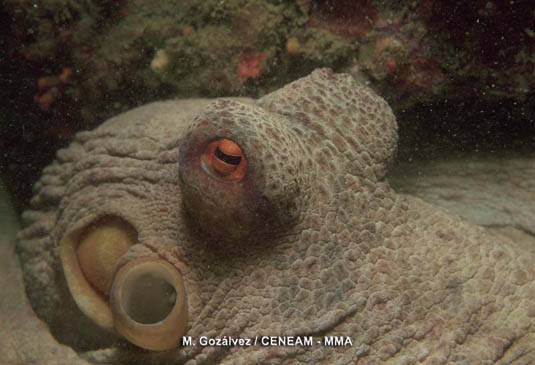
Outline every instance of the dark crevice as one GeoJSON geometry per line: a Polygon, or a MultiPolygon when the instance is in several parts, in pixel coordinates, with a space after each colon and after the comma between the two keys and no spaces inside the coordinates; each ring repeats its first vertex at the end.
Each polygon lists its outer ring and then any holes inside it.
{"type": "Polygon", "coordinates": [[[463,101],[453,100],[444,100],[433,103],[417,105],[413,108],[396,113],[399,125],[399,136],[398,161],[411,161],[417,159],[429,160],[446,157],[457,158],[470,154],[476,154],[481,153],[499,156],[510,153],[529,153],[535,151],[535,93],[527,97],[525,101],[520,102],[512,99],[507,99],[500,102],[493,102],[476,99],[463,101]]]}

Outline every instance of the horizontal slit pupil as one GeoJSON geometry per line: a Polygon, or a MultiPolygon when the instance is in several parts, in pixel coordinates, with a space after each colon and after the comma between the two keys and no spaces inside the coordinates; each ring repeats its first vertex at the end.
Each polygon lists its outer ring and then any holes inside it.
{"type": "Polygon", "coordinates": [[[235,165],[239,165],[239,164],[241,160],[241,156],[236,156],[228,155],[222,152],[219,148],[220,147],[216,147],[214,154],[217,158],[224,162],[228,164],[235,165]]]}

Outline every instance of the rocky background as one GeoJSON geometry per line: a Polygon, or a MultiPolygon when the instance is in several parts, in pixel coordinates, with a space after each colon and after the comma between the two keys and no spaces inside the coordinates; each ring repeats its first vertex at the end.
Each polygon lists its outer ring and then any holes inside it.
{"type": "Polygon", "coordinates": [[[320,67],[330,67],[339,72],[348,72],[369,85],[388,100],[398,118],[401,137],[400,160],[409,161],[418,158],[481,152],[500,155],[503,151],[535,151],[535,4],[531,1],[374,0],[60,0],[3,0],[0,7],[0,176],[9,189],[19,210],[28,203],[32,184],[58,148],[67,144],[76,131],[94,127],[110,116],[150,101],[174,97],[261,96],[320,67]]]}

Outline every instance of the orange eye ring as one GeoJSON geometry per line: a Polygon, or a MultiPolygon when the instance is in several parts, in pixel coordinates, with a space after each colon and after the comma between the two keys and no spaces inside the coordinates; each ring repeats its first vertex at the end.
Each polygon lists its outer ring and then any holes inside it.
{"type": "Polygon", "coordinates": [[[245,171],[247,163],[241,147],[233,141],[225,138],[221,138],[208,144],[206,147],[201,159],[202,159],[203,166],[208,172],[226,180],[241,180],[245,175],[245,171]]]}

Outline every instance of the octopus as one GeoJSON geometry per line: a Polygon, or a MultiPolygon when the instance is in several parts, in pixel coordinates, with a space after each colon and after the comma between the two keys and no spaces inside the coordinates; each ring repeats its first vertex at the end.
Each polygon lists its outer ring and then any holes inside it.
{"type": "Polygon", "coordinates": [[[62,149],[35,186],[31,209],[23,213],[23,228],[17,238],[17,252],[21,262],[27,296],[37,316],[47,324],[56,341],[74,350],[80,363],[254,364],[466,364],[481,363],[526,364],[535,362],[535,253],[503,236],[498,236],[417,198],[394,191],[388,183],[388,173],[396,154],[398,133],[395,117],[385,101],[348,75],[321,69],[259,99],[174,100],[149,104],[114,117],[92,131],[80,132],[68,148],[62,149]]]}

